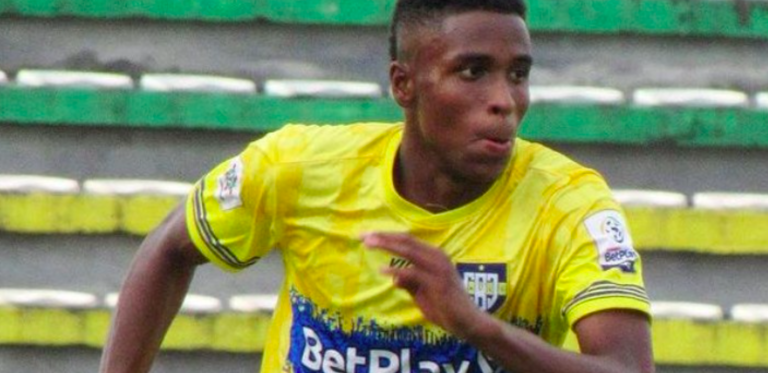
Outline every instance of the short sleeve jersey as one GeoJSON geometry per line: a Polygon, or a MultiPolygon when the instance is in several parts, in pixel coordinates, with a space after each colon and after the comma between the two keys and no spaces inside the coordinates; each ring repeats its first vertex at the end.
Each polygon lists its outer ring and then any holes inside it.
{"type": "Polygon", "coordinates": [[[365,123],[341,126],[288,125],[250,144],[242,153],[218,166],[198,182],[187,203],[187,225],[194,244],[210,261],[227,270],[238,271],[254,263],[271,250],[280,250],[285,266],[285,274],[262,360],[262,372],[495,372],[494,363],[471,346],[427,322],[407,292],[394,287],[391,279],[380,272],[384,266],[409,266],[406,261],[382,251],[365,249],[360,240],[361,234],[373,231],[406,232],[445,251],[454,263],[470,298],[483,310],[508,323],[534,333],[552,345],[561,345],[571,325],[586,315],[606,309],[628,309],[649,313],[649,305],[642,279],[642,267],[620,209],[600,175],[539,144],[517,139],[509,166],[485,194],[460,208],[441,213],[431,213],[402,198],[394,188],[392,172],[402,133],[402,124],[365,123]]]}

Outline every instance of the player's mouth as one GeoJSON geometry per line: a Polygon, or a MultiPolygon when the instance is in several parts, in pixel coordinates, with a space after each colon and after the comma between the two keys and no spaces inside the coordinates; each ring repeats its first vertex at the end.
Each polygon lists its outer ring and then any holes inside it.
{"type": "Polygon", "coordinates": [[[509,155],[511,151],[513,143],[509,138],[498,138],[488,137],[480,140],[483,148],[489,155],[497,157],[505,157],[509,155]]]}

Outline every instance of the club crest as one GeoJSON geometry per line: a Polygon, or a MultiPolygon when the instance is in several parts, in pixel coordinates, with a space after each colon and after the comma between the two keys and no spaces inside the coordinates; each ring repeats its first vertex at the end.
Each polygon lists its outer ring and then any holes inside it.
{"type": "Polygon", "coordinates": [[[506,298],[507,292],[507,268],[505,264],[501,263],[485,263],[481,264],[471,263],[458,263],[457,269],[462,279],[465,288],[477,306],[487,312],[491,313],[495,311],[502,305],[506,298]]]}

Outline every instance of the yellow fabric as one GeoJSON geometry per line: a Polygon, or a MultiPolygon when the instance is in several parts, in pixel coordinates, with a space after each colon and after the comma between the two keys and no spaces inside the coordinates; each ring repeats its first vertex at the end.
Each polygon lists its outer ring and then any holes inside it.
{"type": "Polygon", "coordinates": [[[393,187],[392,170],[403,126],[399,124],[366,123],[344,126],[287,126],[251,144],[242,154],[221,164],[200,181],[188,201],[187,222],[193,241],[205,256],[226,270],[235,271],[247,267],[274,248],[283,254],[286,275],[265,350],[261,372],[334,371],[375,371],[396,366],[398,371],[442,371],[449,363],[455,370],[482,371],[493,365],[473,348],[445,334],[425,320],[406,292],[394,288],[390,279],[380,273],[381,267],[406,264],[384,252],[368,250],[360,244],[360,234],[371,231],[407,232],[444,250],[453,259],[470,295],[480,307],[511,324],[529,330],[553,345],[561,345],[568,329],[583,316],[606,309],[623,308],[649,312],[639,264],[628,233],[615,225],[622,215],[601,176],[540,145],[516,139],[514,160],[494,185],[480,198],[456,210],[433,214],[401,198],[393,187]],[[610,234],[622,239],[625,244],[611,246],[610,234]]]}

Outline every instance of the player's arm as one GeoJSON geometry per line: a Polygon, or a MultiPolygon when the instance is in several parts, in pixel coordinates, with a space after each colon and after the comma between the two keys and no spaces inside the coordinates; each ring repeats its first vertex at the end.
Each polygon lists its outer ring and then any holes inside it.
{"type": "Polygon", "coordinates": [[[609,310],[595,313],[583,318],[574,326],[581,348],[581,355],[552,347],[536,336],[521,329],[510,326],[483,312],[478,313],[480,324],[468,328],[466,333],[462,337],[508,370],[518,372],[556,372],[560,373],[579,372],[601,372],[653,373],[654,368],[650,337],[649,323],[646,316],[636,311],[609,310]]]}
{"type": "Polygon", "coordinates": [[[192,244],[188,234],[185,222],[185,211],[183,205],[174,210],[159,227],[146,237],[135,257],[123,284],[117,308],[114,314],[109,337],[102,356],[100,372],[105,373],[129,372],[133,373],[148,372],[165,334],[185,297],[196,267],[207,260],[192,244]]]}
{"type": "Polygon", "coordinates": [[[394,278],[395,285],[408,291],[427,319],[456,336],[469,342],[508,371],[548,373],[652,373],[654,369],[648,320],[643,314],[629,311],[603,311],[584,317],[574,327],[581,346],[582,354],[565,351],[549,345],[533,334],[505,323],[482,311],[469,299],[452,263],[444,253],[405,234],[391,234],[377,233],[364,236],[362,241],[370,247],[383,249],[410,261],[413,265],[405,268],[388,268],[383,270],[394,278]]]}

